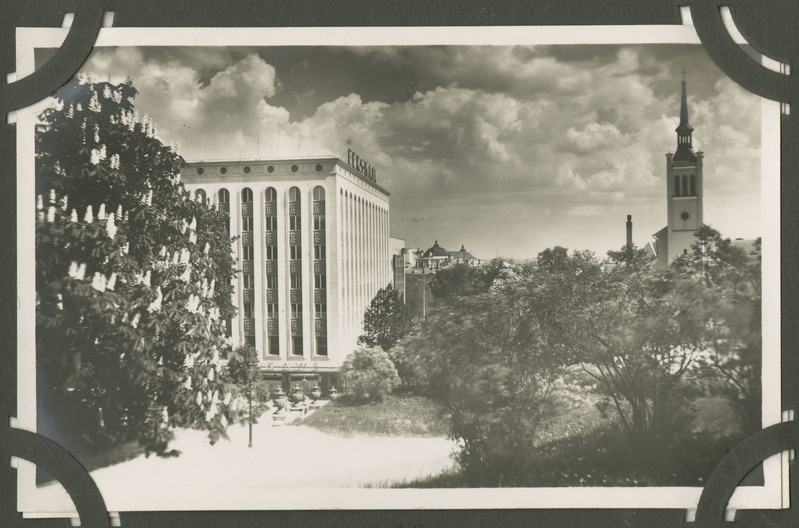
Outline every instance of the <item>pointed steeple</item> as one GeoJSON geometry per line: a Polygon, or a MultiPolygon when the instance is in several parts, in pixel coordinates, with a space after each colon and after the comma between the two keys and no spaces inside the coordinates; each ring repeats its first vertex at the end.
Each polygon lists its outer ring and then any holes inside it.
{"type": "Polygon", "coordinates": [[[688,117],[687,97],[686,90],[685,71],[683,71],[680,116],[680,121],[679,126],[675,129],[678,137],[678,146],[674,157],[674,161],[681,162],[696,162],[696,157],[692,149],[692,137],[693,127],[690,125],[688,117]]]}

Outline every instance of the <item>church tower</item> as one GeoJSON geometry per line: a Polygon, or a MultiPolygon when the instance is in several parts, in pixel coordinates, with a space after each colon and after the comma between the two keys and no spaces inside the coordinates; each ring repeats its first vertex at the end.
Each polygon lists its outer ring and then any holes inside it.
{"type": "Polygon", "coordinates": [[[687,252],[696,240],[694,235],[703,223],[703,152],[693,152],[692,141],[693,128],[689,125],[685,78],[682,83],[680,122],[677,128],[677,148],[675,153],[666,155],[667,171],[668,224],[666,230],[666,241],[658,240],[658,251],[661,264],[667,265],[681,255],[687,252]]]}

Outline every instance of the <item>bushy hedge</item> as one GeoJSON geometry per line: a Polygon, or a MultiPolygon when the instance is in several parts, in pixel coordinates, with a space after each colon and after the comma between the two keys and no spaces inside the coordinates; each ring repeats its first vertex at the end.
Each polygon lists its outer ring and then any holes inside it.
{"type": "Polygon", "coordinates": [[[394,387],[398,385],[400,381],[396,368],[386,352],[379,348],[371,348],[363,347],[355,350],[347,358],[342,366],[341,373],[345,394],[349,395],[354,401],[382,401],[385,396],[391,393],[394,387]]]}

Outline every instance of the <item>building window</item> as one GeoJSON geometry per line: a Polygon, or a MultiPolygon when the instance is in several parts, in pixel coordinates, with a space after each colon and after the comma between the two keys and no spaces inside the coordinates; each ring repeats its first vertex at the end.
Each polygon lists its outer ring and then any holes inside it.
{"type": "Polygon", "coordinates": [[[690,196],[696,196],[696,178],[694,174],[690,175],[690,196]]]}
{"type": "Polygon", "coordinates": [[[268,303],[267,306],[267,317],[272,318],[277,317],[277,304],[275,303],[268,303]]]}
{"type": "Polygon", "coordinates": [[[252,203],[253,198],[253,194],[251,190],[252,189],[246,188],[242,190],[242,202],[245,203],[252,203]]]}
{"type": "Polygon", "coordinates": [[[300,303],[291,303],[291,317],[294,318],[301,318],[302,316],[302,304],[300,303]]]}
{"type": "Polygon", "coordinates": [[[292,245],[294,246],[290,246],[290,259],[293,260],[297,260],[301,259],[301,247],[297,245],[292,245]]]}
{"type": "Polygon", "coordinates": [[[300,200],[300,192],[298,187],[291,187],[289,190],[289,201],[292,202],[299,202],[300,200]]]}
{"type": "Polygon", "coordinates": [[[273,231],[277,229],[277,218],[274,216],[267,216],[265,219],[265,230],[269,231],[273,231]]]}
{"type": "Polygon", "coordinates": [[[325,289],[326,287],[326,280],[325,275],[321,274],[316,274],[314,277],[314,285],[316,289],[325,289]]]}
{"type": "Polygon", "coordinates": [[[320,215],[314,215],[314,230],[320,231],[325,229],[325,219],[324,215],[318,214],[320,215]]]}
{"type": "Polygon", "coordinates": [[[688,190],[689,192],[688,185],[688,179],[686,175],[682,175],[682,196],[688,196],[688,190]]]}
{"type": "Polygon", "coordinates": [[[291,289],[300,289],[302,283],[300,274],[291,274],[290,279],[291,289]]]}
{"type": "Polygon", "coordinates": [[[276,276],[273,274],[268,274],[266,277],[266,286],[268,290],[272,290],[276,289],[276,276]]]}
{"type": "Polygon", "coordinates": [[[243,277],[243,288],[246,289],[252,289],[254,286],[254,276],[250,274],[244,274],[243,277]]]}
{"type": "Polygon", "coordinates": [[[316,354],[320,356],[328,356],[327,345],[327,338],[324,336],[316,336],[316,354]]]}
{"type": "Polygon", "coordinates": [[[220,189],[218,192],[218,199],[219,209],[227,213],[231,212],[230,211],[230,197],[229,192],[225,189],[220,189]]]}
{"type": "Polygon", "coordinates": [[[316,303],[315,306],[315,317],[319,319],[326,318],[326,304],[324,303],[316,303]]]}
{"type": "Polygon", "coordinates": [[[680,197],[679,196],[681,195],[680,190],[680,180],[679,176],[675,175],[674,178],[674,196],[680,197]]]}
{"type": "Polygon", "coordinates": [[[279,355],[280,351],[279,338],[278,336],[269,336],[268,341],[268,354],[273,355],[279,355]]]}
{"type": "Polygon", "coordinates": [[[300,217],[296,215],[293,215],[289,217],[290,229],[291,231],[295,231],[300,230],[301,226],[301,221],[300,217]]]}
{"type": "Polygon", "coordinates": [[[325,200],[325,195],[324,188],[321,186],[316,186],[313,190],[313,201],[318,202],[324,202],[325,200]]]}
{"type": "MultiPolygon", "coordinates": [[[[275,202],[277,201],[276,190],[270,187],[266,189],[265,197],[265,201],[270,202],[275,202]]],[[[271,172],[273,171],[268,171],[271,172]]]]}
{"type": "Polygon", "coordinates": [[[244,303],[243,305],[244,313],[244,317],[247,318],[252,318],[253,316],[253,307],[252,303],[244,303]]]}
{"type": "Polygon", "coordinates": [[[203,204],[206,204],[207,199],[206,192],[202,189],[198,189],[195,193],[195,197],[197,201],[203,204]]]}
{"type": "Polygon", "coordinates": [[[275,245],[267,245],[269,246],[265,246],[265,257],[267,261],[273,261],[277,259],[277,246],[275,245]]]}
{"type": "Polygon", "coordinates": [[[255,347],[256,343],[255,336],[245,336],[245,343],[250,346],[255,347]]]}
{"type": "Polygon", "coordinates": [[[317,260],[324,260],[325,258],[325,246],[323,245],[315,245],[314,248],[314,259],[317,260]]]}
{"type": "Polygon", "coordinates": [[[252,231],[253,229],[253,217],[249,216],[247,216],[242,218],[242,230],[245,231],[252,231]]]}
{"type": "Polygon", "coordinates": [[[243,260],[244,260],[248,261],[253,260],[253,247],[251,246],[244,246],[243,249],[243,260]]]}
{"type": "Polygon", "coordinates": [[[292,341],[292,354],[296,356],[303,356],[303,338],[300,336],[293,336],[292,341]]]}

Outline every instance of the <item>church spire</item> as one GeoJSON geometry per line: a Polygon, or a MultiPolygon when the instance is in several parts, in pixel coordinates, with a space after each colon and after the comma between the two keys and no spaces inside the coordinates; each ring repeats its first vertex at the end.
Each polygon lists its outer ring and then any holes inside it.
{"type": "Polygon", "coordinates": [[[693,128],[689,122],[686,90],[685,71],[683,71],[682,89],[681,96],[680,121],[679,126],[675,129],[678,137],[678,147],[674,157],[675,161],[696,162],[696,157],[692,149],[692,136],[693,128]]]}

